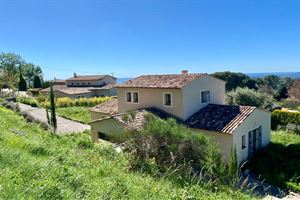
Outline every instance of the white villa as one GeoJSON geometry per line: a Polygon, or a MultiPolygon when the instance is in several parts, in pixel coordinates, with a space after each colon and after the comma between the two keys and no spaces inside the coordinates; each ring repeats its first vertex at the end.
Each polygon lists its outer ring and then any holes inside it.
{"type": "Polygon", "coordinates": [[[270,112],[255,107],[247,106],[237,106],[225,105],[225,82],[221,80],[205,74],[190,74],[185,70],[180,74],[156,75],[143,75],[116,86],[117,92],[117,98],[105,103],[98,105],[91,109],[92,121],[90,124],[92,132],[92,139],[95,143],[101,137],[106,136],[116,140],[124,140],[126,127],[132,127],[141,128],[145,120],[144,119],[145,114],[149,112],[153,113],[160,117],[173,117],[188,127],[194,130],[213,138],[219,146],[225,161],[230,160],[231,149],[235,146],[237,152],[238,164],[251,157],[256,150],[269,144],[270,140],[270,125],[271,117],[270,112]],[[134,122],[128,122],[124,121],[122,116],[134,109],[137,113],[134,122]]]}

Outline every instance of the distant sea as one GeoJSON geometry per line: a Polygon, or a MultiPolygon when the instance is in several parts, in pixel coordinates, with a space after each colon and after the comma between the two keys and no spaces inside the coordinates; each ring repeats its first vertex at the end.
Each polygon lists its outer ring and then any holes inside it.
{"type": "MultiPolygon", "coordinates": [[[[276,75],[282,78],[286,77],[290,77],[294,79],[300,79],[300,72],[269,72],[265,73],[245,73],[252,78],[259,78],[269,75],[276,75]]],[[[118,78],[117,81],[118,85],[119,83],[123,83],[133,78],[118,78]]]]}
{"type": "Polygon", "coordinates": [[[300,72],[270,72],[266,73],[245,73],[249,76],[253,78],[259,78],[269,75],[276,75],[282,78],[286,77],[290,77],[294,79],[299,79],[300,77],[300,72]]]}

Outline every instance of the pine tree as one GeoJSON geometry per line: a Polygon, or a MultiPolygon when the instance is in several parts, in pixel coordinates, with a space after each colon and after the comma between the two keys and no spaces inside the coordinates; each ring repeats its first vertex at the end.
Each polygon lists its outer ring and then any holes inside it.
{"type": "Polygon", "coordinates": [[[51,124],[53,128],[54,132],[56,132],[57,126],[57,122],[55,110],[55,99],[52,85],[51,87],[50,94],[50,102],[51,118],[51,124]]]}
{"type": "Polygon", "coordinates": [[[36,88],[42,88],[42,85],[41,80],[39,76],[34,76],[33,83],[33,87],[36,88]]]}
{"type": "Polygon", "coordinates": [[[22,75],[21,68],[20,69],[20,73],[18,87],[19,87],[19,91],[26,91],[27,89],[27,84],[25,80],[22,75]]]}
{"type": "Polygon", "coordinates": [[[49,113],[48,108],[46,108],[46,114],[47,122],[51,127],[51,123],[49,113]]]}

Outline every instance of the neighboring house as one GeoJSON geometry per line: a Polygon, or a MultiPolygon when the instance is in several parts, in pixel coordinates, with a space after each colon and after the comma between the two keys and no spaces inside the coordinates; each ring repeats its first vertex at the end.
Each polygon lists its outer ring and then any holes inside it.
{"type": "Polygon", "coordinates": [[[213,138],[219,146],[223,155],[225,160],[229,162],[232,148],[235,146],[237,153],[238,163],[248,159],[259,148],[267,145],[270,140],[270,113],[266,111],[250,106],[233,106],[225,105],[225,82],[221,80],[205,74],[189,74],[184,70],[182,74],[166,75],[147,75],[138,77],[116,86],[117,90],[117,99],[99,105],[91,109],[92,117],[91,127],[92,133],[92,140],[96,142],[98,138],[104,135],[118,141],[124,140],[126,136],[126,128],[133,128],[140,129],[145,121],[145,114],[152,113],[162,118],[174,117],[180,123],[196,131],[200,132],[213,138]],[[134,116],[134,119],[128,120],[128,116],[134,116]]]}
{"type": "MultiPolygon", "coordinates": [[[[116,83],[116,78],[109,75],[91,75],[79,76],[74,73],[74,76],[64,81],[65,80],[58,80],[56,79],[50,83],[53,83],[53,88],[55,97],[68,97],[73,99],[76,98],[84,97],[86,98],[104,96],[115,96],[116,94],[116,88],[115,90],[114,86],[116,83]]],[[[40,91],[47,95],[50,91],[50,88],[47,88],[40,91]]]]}
{"type": "Polygon", "coordinates": [[[51,80],[49,81],[52,86],[57,85],[65,85],[66,83],[66,81],[61,79],[54,78],[54,80],[51,80]]]}

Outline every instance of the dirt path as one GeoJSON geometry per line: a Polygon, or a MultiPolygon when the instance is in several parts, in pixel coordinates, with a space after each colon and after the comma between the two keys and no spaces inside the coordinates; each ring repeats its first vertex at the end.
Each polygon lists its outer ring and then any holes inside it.
{"type": "MultiPolygon", "coordinates": [[[[57,133],[62,134],[73,133],[77,133],[82,132],[86,130],[90,130],[90,126],[85,124],[84,124],[74,121],[57,116],[57,133]]],[[[19,104],[21,114],[22,112],[26,112],[26,114],[31,116],[32,117],[37,121],[44,123],[47,123],[46,111],[44,108],[40,108],[32,107],[28,105],[20,103],[19,104]]]]}

